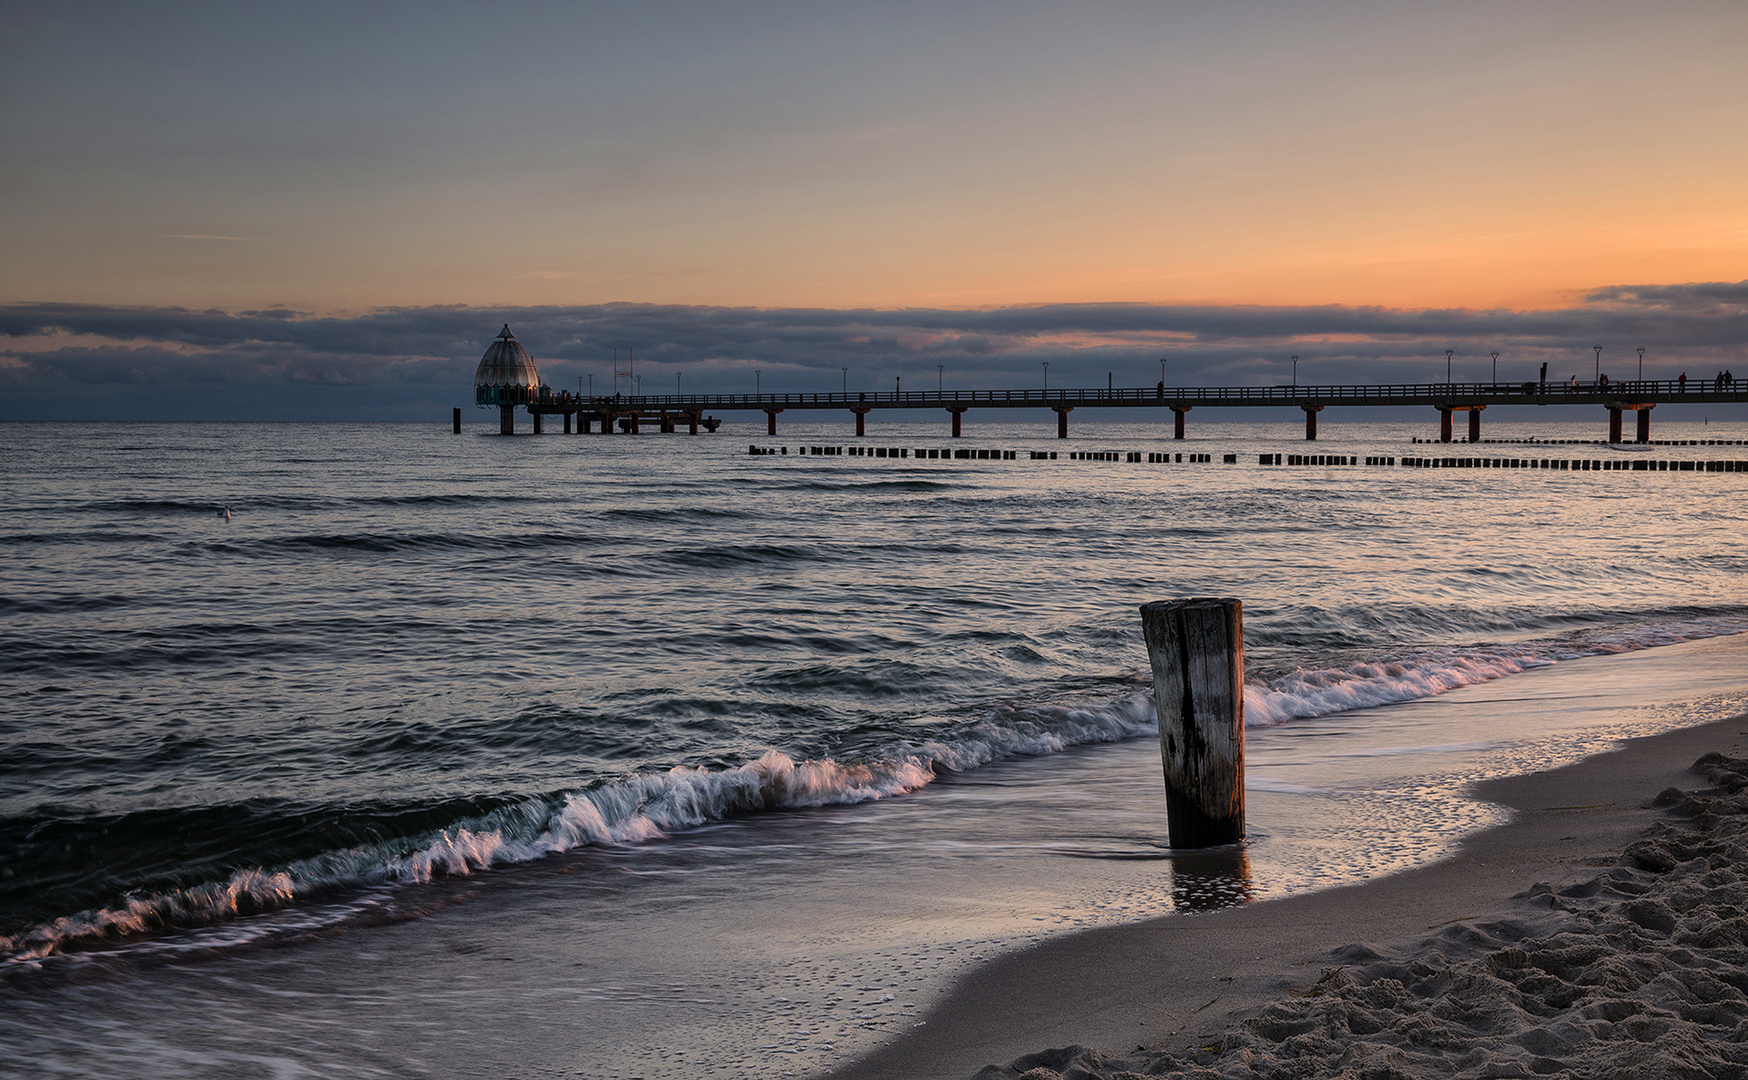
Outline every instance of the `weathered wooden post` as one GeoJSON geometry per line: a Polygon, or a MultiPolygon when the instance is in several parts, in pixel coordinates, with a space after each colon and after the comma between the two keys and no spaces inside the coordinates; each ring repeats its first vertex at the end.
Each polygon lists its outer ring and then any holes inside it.
{"type": "Polygon", "coordinates": [[[1154,697],[1159,724],[1167,803],[1169,842],[1172,848],[1200,848],[1238,842],[1244,838],[1243,643],[1241,601],[1231,598],[1194,598],[1144,604],[1140,609],[1154,682],[1154,697]]]}

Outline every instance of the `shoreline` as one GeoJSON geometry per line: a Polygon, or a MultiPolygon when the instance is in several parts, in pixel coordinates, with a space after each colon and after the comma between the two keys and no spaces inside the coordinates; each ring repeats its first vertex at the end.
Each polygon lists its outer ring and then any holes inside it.
{"type": "Polygon", "coordinates": [[[1667,812],[1651,804],[1663,789],[1706,786],[1690,767],[1710,751],[1741,758],[1748,743],[1748,714],[1665,733],[1627,740],[1618,748],[1558,769],[1486,781],[1472,788],[1477,797],[1513,810],[1511,821],[1470,836],[1446,861],[1365,883],[1201,914],[1175,915],[1077,934],[995,959],[962,979],[911,1033],[825,1076],[832,1080],[961,1080],[992,1064],[1002,1066],[1047,1047],[1090,1046],[1111,1054],[1187,1052],[1227,1032],[1247,1014],[1312,987],[1325,967],[1343,963],[1331,954],[1357,942],[1410,946],[1439,929],[1505,914],[1519,894],[1542,882],[1558,889],[1596,878],[1667,812]]]}

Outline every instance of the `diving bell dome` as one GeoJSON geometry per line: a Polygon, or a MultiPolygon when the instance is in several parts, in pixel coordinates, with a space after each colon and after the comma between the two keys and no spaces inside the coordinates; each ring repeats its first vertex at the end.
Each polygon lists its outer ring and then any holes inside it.
{"type": "Polygon", "coordinates": [[[531,402],[538,395],[540,379],[532,358],[505,324],[501,332],[486,351],[476,370],[475,380],[476,404],[483,406],[531,402]]]}

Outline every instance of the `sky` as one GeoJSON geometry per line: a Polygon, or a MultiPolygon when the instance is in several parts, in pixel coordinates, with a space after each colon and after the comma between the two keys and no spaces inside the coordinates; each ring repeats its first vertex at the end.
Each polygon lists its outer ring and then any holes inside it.
{"type": "Polygon", "coordinates": [[[1589,372],[1597,343],[1618,378],[1645,348],[1647,377],[1748,370],[1748,13],[1741,3],[644,4],[106,4],[0,3],[0,418],[420,418],[468,399],[472,368],[501,324],[510,323],[554,387],[607,375],[613,350],[637,350],[642,371],[700,392],[891,387],[896,379],[974,387],[1057,385],[1153,385],[1165,356],[1168,383],[1198,386],[1281,382],[1297,354],[1302,382],[1442,380],[1448,347],[1468,377],[1486,378],[1496,351],[1506,378],[1589,372]]]}

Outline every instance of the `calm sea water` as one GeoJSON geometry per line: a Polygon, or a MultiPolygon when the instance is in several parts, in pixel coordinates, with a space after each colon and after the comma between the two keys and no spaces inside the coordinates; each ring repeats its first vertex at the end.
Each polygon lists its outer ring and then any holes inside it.
{"type": "MultiPolygon", "coordinates": [[[[1731,637],[1748,629],[1748,474],[1259,467],[1258,452],[1304,452],[1297,425],[1199,425],[1179,444],[1152,425],[1080,425],[1066,444],[1046,424],[972,425],[957,444],[932,425],[884,425],[866,446],[1012,448],[1016,462],[797,456],[798,445],[853,445],[842,425],[729,426],[718,435],[501,437],[435,425],[9,425],[0,427],[0,672],[0,1052],[21,1074],[726,1076],[816,1072],[905,1027],[966,964],[1050,932],[1354,881],[1432,859],[1496,813],[1461,796],[1463,781],[1592,752],[1612,737],[1740,710],[1748,665],[1731,637]],[[1245,600],[1253,835],[1246,851],[1185,860],[1167,852],[1138,604],[1188,595],[1235,595],[1245,600]],[[1212,452],[1213,465],[1066,461],[1066,450],[1212,452]],[[750,458],[748,442],[792,452],[750,458]]],[[[1426,425],[1326,424],[1318,453],[1405,455],[1426,425]]],[[[1658,438],[1744,439],[1748,425],[1662,425],[1658,438]]],[[[1488,436],[1595,437],[1590,428],[1493,424],[1488,436]]],[[[1748,447],[1656,447],[1660,458],[1748,458],[1748,447]]],[[[1537,454],[1615,459],[1625,452],[1582,445],[1537,454]]]]}

